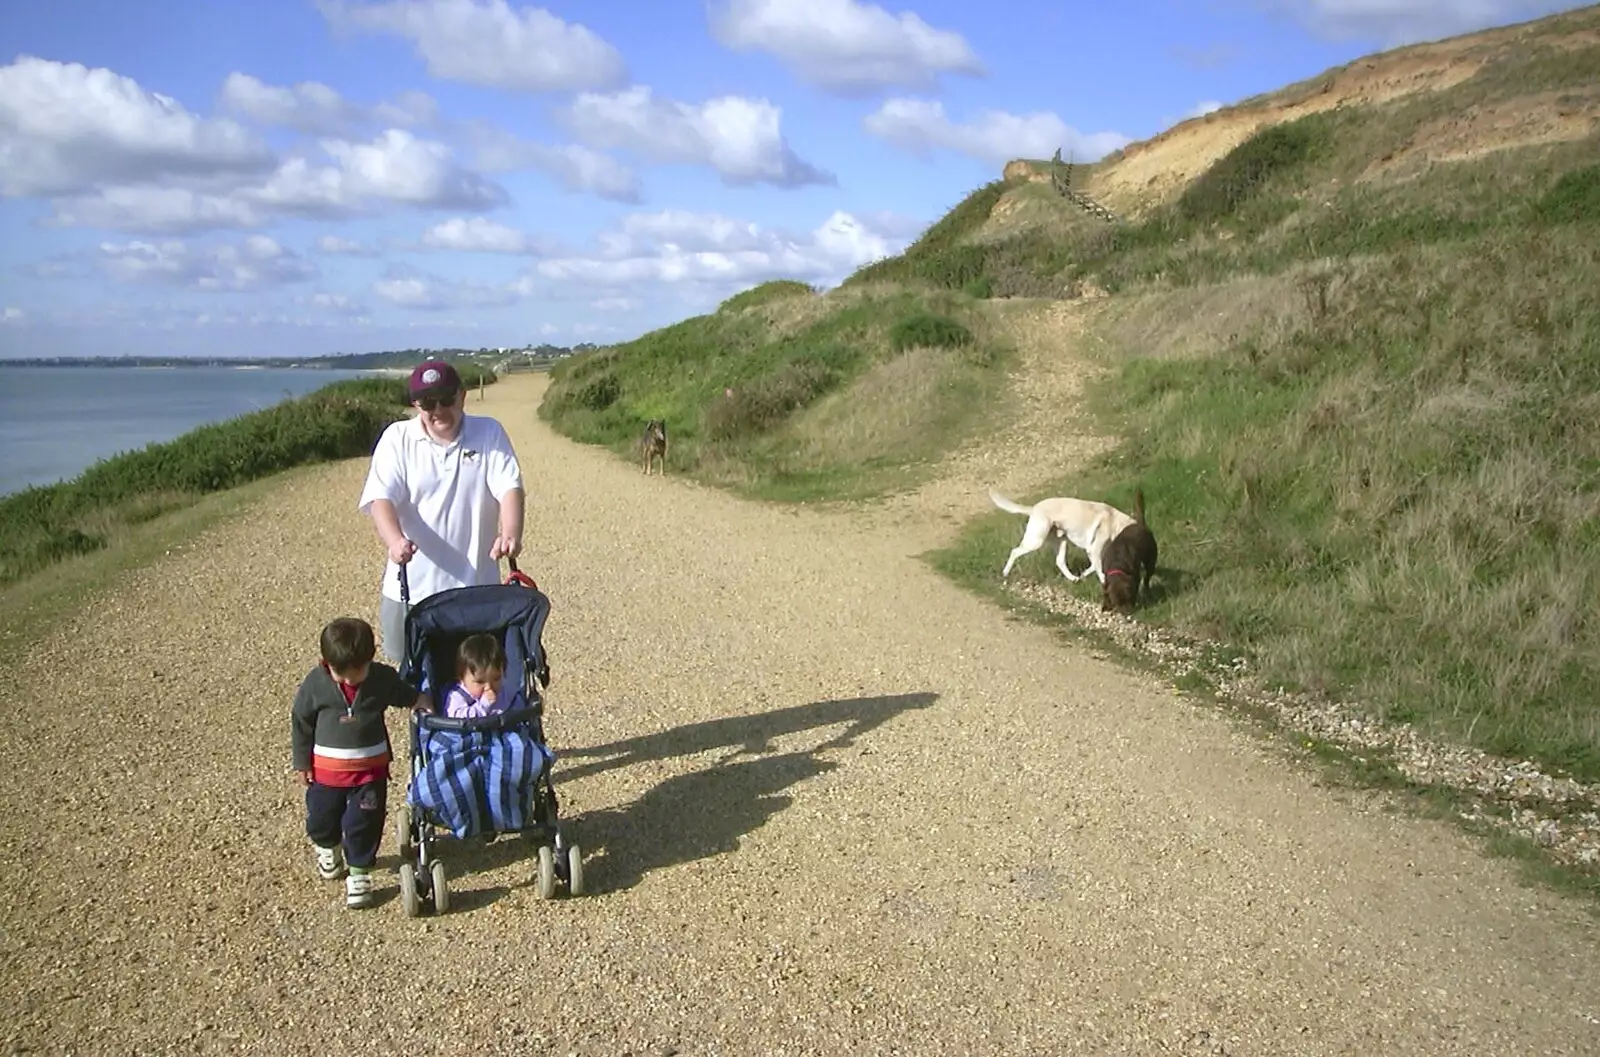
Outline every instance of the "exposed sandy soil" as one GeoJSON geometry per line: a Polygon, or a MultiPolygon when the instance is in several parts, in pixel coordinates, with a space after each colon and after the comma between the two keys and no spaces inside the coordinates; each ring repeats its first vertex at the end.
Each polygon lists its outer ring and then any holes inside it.
{"type": "Polygon", "coordinates": [[[448,850],[457,907],[439,920],[402,917],[386,838],[378,908],[354,913],[313,872],[287,756],[287,708],[326,618],[350,612],[374,619],[380,548],[353,506],[365,468],[359,460],[296,474],[256,510],[114,584],[6,677],[0,723],[10,764],[0,842],[8,894],[0,913],[0,1034],[13,1052],[72,1054],[1271,1054],[1575,1055],[1600,1053],[1600,923],[1569,900],[1528,889],[1451,827],[1389,815],[1290,769],[1220,717],[1007,617],[939,578],[911,556],[919,541],[851,515],[760,506],[675,479],[643,478],[629,462],[558,439],[533,417],[544,378],[513,375],[478,405],[505,420],[525,462],[531,496],[525,563],[552,596],[550,726],[566,817],[580,821],[595,895],[542,904],[520,841],[448,850]]]}

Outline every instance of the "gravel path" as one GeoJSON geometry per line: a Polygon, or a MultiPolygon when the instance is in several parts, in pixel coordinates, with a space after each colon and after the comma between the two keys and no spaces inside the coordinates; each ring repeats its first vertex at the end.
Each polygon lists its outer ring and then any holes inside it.
{"type": "Polygon", "coordinates": [[[1387,815],[1284,767],[1220,718],[1015,621],[943,581],[912,558],[909,537],[865,530],[850,516],[751,505],[560,440],[533,418],[543,377],[512,376],[481,405],[505,420],[525,461],[531,493],[526,564],[552,596],[550,725],[566,816],[580,819],[595,896],[540,904],[519,841],[449,850],[456,908],[439,920],[402,917],[386,838],[378,909],[346,912],[340,887],[314,878],[287,756],[287,707],[324,620],[346,612],[373,618],[379,545],[353,505],[365,467],[359,460],[297,474],[264,506],[116,585],[6,680],[3,731],[10,767],[0,839],[6,889],[0,916],[0,1035],[13,1052],[76,1054],[1014,1054],[1600,1054],[1600,924],[1576,904],[1519,886],[1510,865],[1486,858],[1453,828],[1387,815]]]}

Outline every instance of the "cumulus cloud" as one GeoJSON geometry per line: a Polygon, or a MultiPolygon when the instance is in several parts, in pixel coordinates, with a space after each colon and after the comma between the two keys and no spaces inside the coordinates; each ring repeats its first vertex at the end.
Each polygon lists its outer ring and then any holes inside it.
{"type": "Polygon", "coordinates": [[[477,169],[492,173],[531,170],[544,172],[569,191],[589,193],[611,201],[637,203],[641,196],[640,180],[633,169],[614,157],[578,144],[548,145],[524,140],[502,129],[478,121],[467,125],[465,138],[477,169]]]}
{"type": "Polygon", "coordinates": [[[711,33],[725,46],[736,51],[760,50],[774,55],[804,81],[823,90],[846,96],[860,96],[893,86],[917,90],[934,90],[940,74],[986,75],[986,69],[966,40],[955,32],[933,28],[911,11],[894,14],[877,5],[851,0],[723,0],[710,10],[711,33]]]}
{"type": "Polygon", "coordinates": [[[628,149],[657,162],[710,166],[730,185],[765,183],[783,187],[836,183],[835,177],[798,158],[781,131],[781,109],[767,100],[726,95],[695,105],[655,97],[648,86],[636,86],[613,94],[582,93],[560,115],[577,138],[598,149],[628,149]]]}
{"type": "Polygon", "coordinates": [[[522,255],[544,252],[550,248],[549,241],[497,222],[480,217],[450,219],[432,226],[423,233],[418,242],[425,249],[522,255]]]}
{"type": "Polygon", "coordinates": [[[505,306],[519,300],[524,294],[515,284],[497,284],[447,279],[405,266],[394,265],[372,287],[373,294],[393,306],[416,311],[437,312],[466,307],[484,308],[505,306]]]}
{"type": "Polygon", "coordinates": [[[12,306],[6,306],[0,316],[0,322],[9,323],[22,323],[26,318],[26,314],[22,309],[12,306]]]}
{"type": "MultiPolygon", "coordinates": [[[[350,216],[395,206],[431,210],[489,210],[509,199],[503,187],[461,164],[447,145],[390,127],[369,140],[329,135],[291,157],[280,159],[263,140],[230,118],[204,118],[110,70],[25,57],[0,69],[0,196],[49,198],[52,208],[46,226],[95,228],[144,235],[175,235],[211,229],[261,227],[281,215],[350,216]]],[[[223,94],[254,114],[309,128],[348,124],[358,112],[330,89],[279,90],[236,74],[223,94]]],[[[371,110],[369,116],[384,117],[386,107],[409,106],[412,119],[426,119],[432,101],[420,96],[371,110]]]]}
{"type": "Polygon", "coordinates": [[[427,126],[437,121],[439,114],[436,102],[424,92],[407,91],[392,101],[365,106],[346,99],[332,87],[317,81],[306,81],[287,86],[271,85],[243,72],[232,72],[226,79],[219,94],[219,108],[259,124],[285,127],[316,135],[347,135],[374,125],[409,127],[427,126]]]}
{"type": "Polygon", "coordinates": [[[0,194],[9,197],[70,194],[111,186],[176,179],[258,174],[271,169],[276,160],[265,142],[233,120],[199,117],[168,96],[143,90],[135,81],[106,69],[23,56],[0,69],[0,194]]]}
{"type": "Polygon", "coordinates": [[[561,92],[610,89],[627,82],[627,69],[619,51],[586,27],[566,21],[539,7],[512,8],[503,0],[393,0],[381,3],[354,3],[347,0],[318,0],[318,7],[332,25],[353,30],[396,35],[409,41],[433,77],[489,87],[536,92],[561,92]]]}
{"type": "Polygon", "coordinates": [[[112,188],[87,196],[57,200],[49,224],[60,226],[90,226],[135,233],[171,233],[230,227],[256,227],[284,214],[330,219],[356,216],[396,205],[424,210],[489,210],[505,204],[509,197],[501,186],[459,164],[445,145],[417,138],[405,130],[389,129],[367,143],[327,138],[318,144],[329,165],[303,155],[287,159],[263,179],[239,183],[217,193],[172,187],[131,186],[112,188]]]}
{"type": "Polygon", "coordinates": [[[315,247],[318,252],[327,255],[369,256],[376,256],[379,252],[377,248],[356,241],[333,235],[322,235],[315,241],[315,247]]]}
{"type": "Polygon", "coordinates": [[[238,242],[204,246],[172,240],[157,243],[138,241],[123,243],[102,242],[91,252],[95,264],[108,276],[118,282],[155,284],[211,291],[243,291],[272,287],[314,278],[318,273],[316,266],[267,236],[253,234],[238,242]]]}
{"type": "Polygon", "coordinates": [[[850,213],[836,212],[810,233],[792,234],[720,215],[669,210],[630,215],[616,229],[602,234],[589,254],[547,257],[536,264],[531,274],[551,283],[572,284],[584,290],[611,287],[630,290],[643,283],[704,284],[732,288],[777,278],[791,278],[831,285],[863,265],[900,251],[906,242],[872,228],[850,213]]]}
{"type": "Polygon", "coordinates": [[[952,122],[939,101],[896,98],[887,100],[862,122],[866,131],[907,152],[923,156],[938,149],[953,152],[996,165],[1017,157],[1050,157],[1058,147],[1064,156],[1071,156],[1079,161],[1093,161],[1131,142],[1129,138],[1115,132],[1081,133],[1052,112],[1017,114],[986,109],[968,123],[952,122]]]}
{"type": "Polygon", "coordinates": [[[1329,38],[1368,39],[1389,47],[1441,38],[1530,19],[1578,6],[1561,0],[1270,0],[1269,6],[1292,17],[1316,33],[1329,38]]]}

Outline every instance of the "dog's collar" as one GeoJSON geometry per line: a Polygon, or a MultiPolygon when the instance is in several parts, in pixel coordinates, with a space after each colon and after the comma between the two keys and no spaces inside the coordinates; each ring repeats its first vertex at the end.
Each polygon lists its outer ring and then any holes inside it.
{"type": "Polygon", "coordinates": [[[1129,575],[1126,571],[1119,569],[1113,568],[1105,571],[1106,576],[1121,575],[1129,575]]]}

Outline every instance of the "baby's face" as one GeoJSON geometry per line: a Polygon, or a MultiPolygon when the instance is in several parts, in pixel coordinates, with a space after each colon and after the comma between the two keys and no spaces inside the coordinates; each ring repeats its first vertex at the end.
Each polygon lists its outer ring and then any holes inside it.
{"type": "Polygon", "coordinates": [[[473,698],[481,697],[488,689],[493,689],[498,693],[499,686],[503,673],[498,670],[492,669],[481,673],[468,670],[461,679],[462,686],[473,698]]]}

